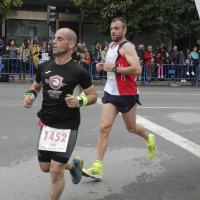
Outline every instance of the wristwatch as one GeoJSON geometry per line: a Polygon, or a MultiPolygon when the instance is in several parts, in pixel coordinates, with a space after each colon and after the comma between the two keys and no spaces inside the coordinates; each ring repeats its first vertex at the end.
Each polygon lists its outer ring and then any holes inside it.
{"type": "Polygon", "coordinates": [[[112,70],[115,74],[117,71],[117,67],[113,67],[112,70]]]}
{"type": "Polygon", "coordinates": [[[78,101],[77,102],[76,108],[77,107],[81,107],[83,104],[83,99],[78,96],[79,97],[76,97],[78,101]]]}

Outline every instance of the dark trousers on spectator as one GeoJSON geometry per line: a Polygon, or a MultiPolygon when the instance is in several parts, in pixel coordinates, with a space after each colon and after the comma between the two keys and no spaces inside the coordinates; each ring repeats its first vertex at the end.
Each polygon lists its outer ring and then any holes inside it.
{"type": "Polygon", "coordinates": [[[186,77],[186,66],[185,65],[181,65],[181,79],[185,79],[186,77]]]}

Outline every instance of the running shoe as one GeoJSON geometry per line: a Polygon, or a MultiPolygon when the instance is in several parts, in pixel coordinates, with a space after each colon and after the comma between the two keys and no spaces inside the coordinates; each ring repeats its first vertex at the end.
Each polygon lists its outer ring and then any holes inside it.
{"type": "Polygon", "coordinates": [[[194,76],[195,74],[192,70],[191,74],[194,76]]]}
{"type": "Polygon", "coordinates": [[[81,181],[82,175],[83,161],[81,157],[77,157],[73,159],[72,162],[76,165],[76,169],[74,170],[70,170],[71,178],[73,183],[76,184],[77,184],[81,181]]]}
{"type": "Polygon", "coordinates": [[[190,75],[188,71],[187,73],[185,74],[189,76],[190,75]]]}
{"type": "Polygon", "coordinates": [[[102,175],[103,173],[102,166],[98,163],[96,162],[92,164],[91,167],[92,168],[86,169],[81,170],[83,171],[83,176],[88,177],[94,178],[95,179],[100,180],[102,179],[102,175]]]}
{"type": "Polygon", "coordinates": [[[156,153],[156,149],[155,138],[153,134],[149,134],[149,138],[147,142],[146,140],[146,144],[148,149],[148,156],[149,158],[153,158],[154,157],[156,153]]]}

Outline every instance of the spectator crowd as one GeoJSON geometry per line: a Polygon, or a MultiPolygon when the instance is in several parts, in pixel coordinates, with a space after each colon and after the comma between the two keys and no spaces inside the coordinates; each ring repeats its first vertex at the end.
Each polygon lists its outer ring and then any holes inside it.
{"type": "MultiPolygon", "coordinates": [[[[185,78],[194,77],[196,72],[196,68],[200,63],[200,47],[193,47],[192,52],[187,48],[183,49],[183,51],[179,51],[177,46],[173,46],[173,47],[169,52],[165,44],[156,54],[153,50],[151,45],[147,46],[146,51],[143,44],[140,44],[136,49],[140,63],[141,63],[142,71],[141,77],[143,78],[146,77],[148,82],[154,81],[156,77],[159,81],[163,81],[170,76],[169,71],[169,66],[172,68],[179,68],[174,75],[181,79],[181,82],[187,82],[185,78]]],[[[53,58],[53,43],[51,37],[47,43],[45,39],[42,44],[39,45],[37,41],[32,39],[24,40],[20,47],[16,46],[14,39],[10,39],[6,44],[5,38],[1,36],[0,41],[0,65],[1,67],[2,62],[2,58],[5,53],[10,60],[8,62],[8,71],[14,73],[16,72],[22,75],[19,75],[19,80],[25,80],[25,75],[30,69],[30,60],[32,60],[34,65],[34,72],[40,63],[46,60],[53,58]]],[[[100,44],[99,42],[95,42],[91,52],[89,52],[87,47],[85,43],[78,43],[72,53],[71,51],[73,61],[78,63],[83,67],[97,79],[103,75],[105,76],[107,74],[101,74],[96,71],[96,64],[99,62],[105,62],[108,46],[100,44]],[[89,67],[92,62],[91,69],[89,67]]],[[[14,80],[13,74],[9,77],[14,80]]],[[[3,68],[0,67],[0,75],[3,68]]]]}
{"type": "Polygon", "coordinates": [[[173,46],[173,47],[169,52],[168,50],[166,45],[165,45],[159,50],[157,54],[153,52],[152,46],[147,46],[146,51],[143,44],[140,44],[136,49],[141,65],[142,69],[142,73],[141,76],[145,77],[144,71],[144,67],[146,67],[146,78],[147,76],[149,82],[154,81],[154,78],[156,78],[160,81],[163,81],[171,75],[172,72],[175,77],[182,79],[181,80],[181,82],[187,82],[185,77],[190,78],[194,78],[196,71],[196,69],[200,63],[200,47],[193,47],[192,51],[190,52],[189,48],[184,48],[183,51],[178,51],[178,47],[177,46],[173,46]]]}

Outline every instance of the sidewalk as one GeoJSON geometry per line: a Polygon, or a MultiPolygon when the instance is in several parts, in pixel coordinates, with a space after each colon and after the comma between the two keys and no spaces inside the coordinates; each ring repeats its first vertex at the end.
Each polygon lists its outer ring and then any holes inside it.
{"type": "MultiPolygon", "coordinates": [[[[142,85],[144,84],[140,82],[142,81],[137,81],[137,85],[140,86],[192,86],[192,82],[189,82],[189,81],[185,83],[183,83],[179,81],[177,81],[174,83],[170,81],[154,81],[150,83],[147,85],[142,85]]],[[[105,85],[106,81],[107,80],[94,80],[93,84],[96,85],[105,85]]]]}

